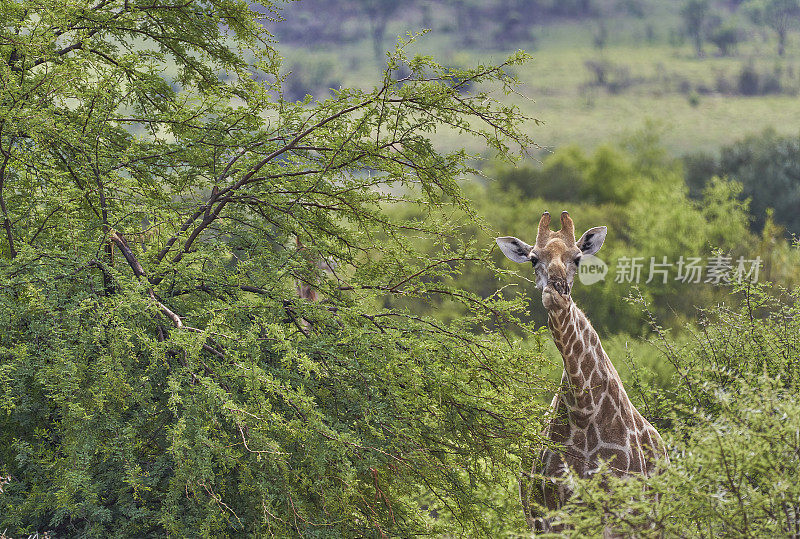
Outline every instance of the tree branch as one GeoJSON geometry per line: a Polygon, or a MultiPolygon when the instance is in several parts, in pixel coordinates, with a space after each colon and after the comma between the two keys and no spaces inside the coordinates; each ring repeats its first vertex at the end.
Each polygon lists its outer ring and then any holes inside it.
{"type": "MultiPolygon", "coordinates": [[[[230,195],[235,191],[248,184],[261,169],[272,160],[295,147],[302,140],[314,131],[338,118],[368,105],[384,92],[386,88],[382,88],[378,94],[349,107],[343,109],[320,120],[313,125],[298,133],[287,143],[268,154],[252,167],[248,171],[244,176],[231,185],[211,194],[207,202],[201,206],[197,210],[183,225],[180,232],[171,238],[155,258],[159,263],[171,249],[181,234],[187,231],[198,218],[203,215],[203,219],[195,228],[184,243],[183,249],[172,258],[172,264],[180,261],[185,253],[189,252],[193,243],[200,234],[206,228],[217,218],[224,207],[231,200],[230,195]],[[211,208],[219,200],[219,204],[212,212],[211,208]]],[[[236,160],[241,159],[241,154],[233,158],[236,160]]],[[[226,167],[225,173],[229,173],[230,167],[226,167]]]]}
{"type": "Polygon", "coordinates": [[[132,269],[137,278],[145,277],[145,272],[142,266],[130,248],[126,239],[116,231],[112,231],[109,236],[109,240],[116,245],[132,269]]]}
{"type": "Polygon", "coordinates": [[[3,219],[3,225],[5,230],[10,252],[11,258],[15,258],[17,254],[14,243],[11,221],[8,216],[6,204],[3,192],[6,177],[5,173],[8,161],[10,160],[10,154],[4,152],[5,156],[2,165],[0,168],[0,211],[2,211],[3,219]]]}
{"type": "MultiPolygon", "coordinates": [[[[124,237],[116,231],[112,231],[108,238],[115,245],[116,245],[132,269],[135,276],[139,279],[146,276],[145,272],[141,264],[133,253],[124,237]]],[[[148,294],[165,316],[170,319],[176,328],[183,328],[183,323],[181,317],[159,301],[152,288],[148,288],[148,294]]]]}

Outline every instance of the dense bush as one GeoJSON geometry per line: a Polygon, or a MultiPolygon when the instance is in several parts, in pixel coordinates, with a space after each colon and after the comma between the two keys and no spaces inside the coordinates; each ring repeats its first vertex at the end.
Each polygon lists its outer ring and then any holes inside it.
{"type": "Polygon", "coordinates": [[[711,32],[709,37],[709,41],[718,47],[720,54],[727,56],[733,54],[737,44],[745,40],[746,34],[735,19],[729,19],[714,28],[711,32]]]}
{"type": "MultiPolygon", "coordinates": [[[[639,313],[621,300],[639,286],[647,295],[659,317],[667,321],[694,315],[694,305],[712,305],[725,295],[719,288],[703,283],[687,284],[676,280],[675,268],[665,283],[659,278],[648,283],[650,258],[676,263],[682,257],[709,257],[714,248],[721,248],[734,257],[755,258],[758,238],[749,232],[747,207],[738,201],[739,189],[735,184],[717,181],[704,186],[700,200],[689,199],[680,163],[667,157],[653,132],[643,130],[625,144],[601,146],[590,155],[573,146],[558,150],[539,166],[530,165],[513,168],[499,167],[491,173],[498,181],[475,187],[472,194],[479,212],[485,215],[490,230],[496,235],[511,235],[534,239],[539,216],[545,210],[556,212],[567,208],[575,220],[578,233],[592,226],[607,225],[610,233],[599,256],[610,265],[605,281],[588,286],[576,285],[573,294],[597,327],[606,333],[640,334],[644,328],[639,313]],[[640,257],[643,266],[639,282],[616,282],[618,259],[640,257]]],[[[469,269],[458,281],[469,288],[491,279],[483,272],[469,269]]],[[[532,310],[537,321],[544,323],[544,312],[535,301],[532,310]]]]}
{"type": "Polygon", "coordinates": [[[515,527],[523,516],[506,511],[495,485],[514,475],[522,445],[538,440],[542,380],[533,371],[542,358],[534,349],[519,350],[507,328],[516,323],[523,301],[485,300],[457,287],[428,287],[432,277],[453,273],[449,261],[491,263],[481,246],[450,247],[454,224],[447,214],[468,206],[455,180],[471,171],[463,151],[436,152],[429,134],[444,125],[508,155],[508,145],[529,146],[520,112],[480,93],[461,95],[452,80],[513,87],[505,69],[526,59],[520,52],[503,65],[453,70],[397,49],[376,87],[339,90],[330,98],[297,102],[280,98],[281,60],[248,3],[237,0],[173,3],[77,1],[0,3],[0,421],[0,529],[13,536],[48,532],[57,537],[355,536],[436,534],[458,529],[467,534],[490,535],[490,526],[515,527]],[[393,295],[425,301],[443,296],[468,308],[452,323],[381,301],[393,295]],[[400,201],[425,210],[426,220],[412,222],[385,211],[400,201]],[[298,285],[315,286],[325,301],[310,302],[298,297],[298,285]],[[414,247],[410,236],[435,247],[433,256],[414,247]],[[327,277],[318,262],[332,258],[337,268],[327,277]],[[400,64],[409,69],[401,82],[394,77],[400,64]]]}
{"type": "Polygon", "coordinates": [[[651,410],[659,410],[661,432],[670,448],[670,463],[664,463],[660,474],[646,480],[637,477],[621,480],[600,473],[590,480],[567,477],[575,493],[570,504],[552,515],[570,527],[567,536],[601,535],[607,528],[626,535],[653,537],[708,537],[712,536],[781,537],[796,536],[800,515],[800,362],[796,353],[800,346],[800,290],[767,292],[766,287],[740,288],[734,309],[722,305],[706,312],[698,327],[687,328],[693,337],[681,346],[657,327],[658,344],[677,372],[672,390],[657,389],[647,398],[651,410]]]}
{"type": "Polygon", "coordinates": [[[742,187],[740,200],[750,199],[750,211],[752,215],[752,226],[755,231],[761,231],[767,221],[767,210],[772,209],[775,222],[785,227],[788,234],[800,234],[800,214],[797,210],[800,206],[800,136],[778,135],[774,130],[768,130],[758,135],[753,135],[731,145],[722,148],[718,156],[697,154],[686,158],[686,182],[695,195],[715,176],[725,177],[740,183],[742,187]]]}

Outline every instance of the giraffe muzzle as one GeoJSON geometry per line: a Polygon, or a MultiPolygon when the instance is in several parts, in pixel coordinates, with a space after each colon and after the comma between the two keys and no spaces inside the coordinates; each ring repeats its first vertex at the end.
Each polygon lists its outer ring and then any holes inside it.
{"type": "Polygon", "coordinates": [[[551,288],[563,296],[566,296],[570,294],[570,289],[569,285],[565,279],[559,279],[551,279],[549,283],[548,283],[551,288]]]}

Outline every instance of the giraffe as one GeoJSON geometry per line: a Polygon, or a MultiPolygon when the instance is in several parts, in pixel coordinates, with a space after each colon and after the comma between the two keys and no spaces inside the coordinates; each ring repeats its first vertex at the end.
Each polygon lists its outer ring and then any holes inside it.
{"type": "Polygon", "coordinates": [[[534,266],[536,287],[542,291],[542,302],[548,313],[548,325],[564,363],[560,389],[551,403],[551,417],[543,436],[553,443],[545,447],[535,462],[530,475],[524,474],[520,480],[520,497],[528,524],[534,531],[557,531],[544,519],[536,517],[536,505],[549,509],[560,507],[570,495],[563,481],[556,481],[570,468],[581,477],[586,477],[597,471],[601,459],[609,463],[610,470],[616,475],[653,474],[657,460],[667,458],[665,447],[656,429],[639,413],[628,397],[617,372],[604,350],[596,333],[585,314],[577,307],[569,294],[582,256],[595,254],[601,247],[608,231],[605,226],[590,228],[576,243],[573,221],[565,210],[561,215],[561,228],[558,232],[550,231],[550,214],[546,211],[540,219],[535,247],[513,237],[500,237],[495,240],[504,254],[513,261],[520,263],[530,262],[534,266]]]}
{"type": "MultiPolygon", "coordinates": [[[[315,258],[309,255],[305,247],[297,236],[296,239],[296,248],[297,252],[302,254],[312,271],[317,271],[317,273],[311,273],[303,279],[299,278],[296,279],[296,292],[298,297],[312,303],[317,303],[323,300],[317,288],[322,281],[323,275],[335,275],[335,270],[337,265],[334,259],[330,257],[319,257],[315,258]]],[[[299,323],[295,322],[300,331],[306,335],[309,334],[311,324],[304,318],[300,318],[299,323]]]]}
{"type": "MultiPolygon", "coordinates": [[[[304,255],[310,266],[317,270],[321,270],[324,274],[333,275],[337,266],[336,262],[330,257],[319,257],[315,259],[308,255],[305,247],[297,236],[296,239],[296,250],[304,255]]],[[[312,276],[311,281],[296,279],[298,297],[305,299],[313,303],[321,301],[321,298],[316,286],[319,282],[320,276],[312,276]]]]}

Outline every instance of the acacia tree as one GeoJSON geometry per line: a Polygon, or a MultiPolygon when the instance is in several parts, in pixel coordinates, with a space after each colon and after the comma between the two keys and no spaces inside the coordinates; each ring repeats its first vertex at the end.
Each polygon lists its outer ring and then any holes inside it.
{"type": "Polygon", "coordinates": [[[682,7],[680,12],[686,26],[687,32],[692,39],[697,57],[703,56],[703,44],[706,21],[710,9],[709,0],[686,0],[682,7]]]}
{"type": "Polygon", "coordinates": [[[382,65],[384,56],[384,40],[387,25],[395,13],[403,4],[394,0],[355,0],[355,4],[358,8],[370,20],[370,34],[373,46],[373,53],[377,62],[382,65]]]}
{"type": "MultiPolygon", "coordinates": [[[[539,357],[518,347],[506,329],[524,303],[482,298],[439,283],[437,276],[457,274],[466,263],[490,263],[481,248],[449,241],[448,206],[469,210],[456,179],[470,171],[465,151],[437,152],[429,136],[442,127],[484,140],[488,148],[507,156],[510,145],[529,145],[518,109],[501,106],[485,92],[462,95],[460,85],[507,91],[515,84],[503,68],[526,59],[519,53],[503,64],[450,72],[426,57],[406,58],[401,45],[390,59],[383,79],[374,89],[343,89],[325,101],[288,102],[280,97],[280,59],[249,3],[241,1],[34,0],[0,3],[0,207],[0,471],[6,480],[0,498],[0,527],[15,535],[49,530],[60,536],[242,534],[357,535],[431,533],[444,526],[461,533],[486,533],[523,446],[535,441],[541,405],[531,397],[542,385],[532,365],[539,357]],[[467,305],[469,315],[449,325],[404,308],[395,298],[431,299],[438,296],[467,305]],[[391,218],[381,209],[400,202],[425,207],[426,220],[391,218]],[[317,286],[325,301],[310,303],[296,297],[297,282],[317,286]],[[414,250],[409,234],[441,245],[433,259],[414,250]],[[334,277],[326,278],[315,262],[320,257],[335,257],[334,277]]],[[[517,511],[505,511],[505,526],[521,524],[517,511]]],[[[277,17],[275,6],[267,2],[258,9],[277,17]]]]}
{"type": "Polygon", "coordinates": [[[746,12],[753,22],[757,24],[764,24],[776,32],[778,39],[778,52],[779,56],[783,56],[785,52],[786,39],[789,30],[797,25],[800,18],[800,1],[796,0],[750,0],[744,6],[746,12]]]}

